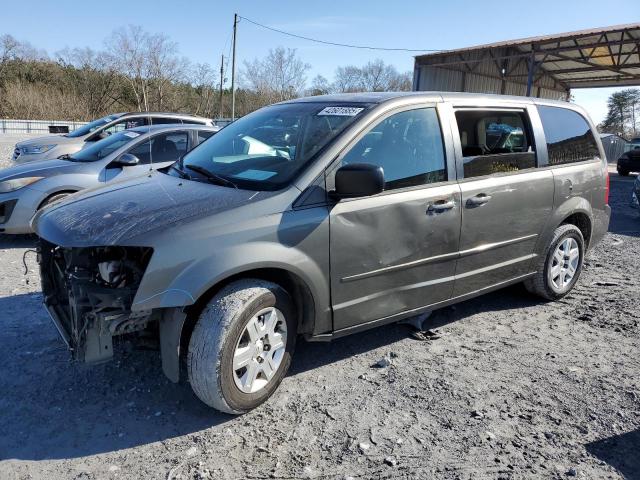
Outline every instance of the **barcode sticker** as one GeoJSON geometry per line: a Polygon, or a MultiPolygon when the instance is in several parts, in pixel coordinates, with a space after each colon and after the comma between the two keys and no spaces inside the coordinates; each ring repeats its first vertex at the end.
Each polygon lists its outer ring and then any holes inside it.
{"type": "Polygon", "coordinates": [[[345,107],[334,106],[330,107],[326,107],[316,115],[323,116],[355,116],[365,109],[364,108],[356,107],[345,107]]]}

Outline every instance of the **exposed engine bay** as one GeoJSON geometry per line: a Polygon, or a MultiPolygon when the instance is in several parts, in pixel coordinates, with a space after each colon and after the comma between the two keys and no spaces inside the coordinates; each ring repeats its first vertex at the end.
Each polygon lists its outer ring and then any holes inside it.
{"type": "Polygon", "coordinates": [[[90,363],[108,360],[113,356],[112,337],[119,335],[144,330],[156,319],[152,311],[131,312],[132,302],[153,252],[152,248],[111,246],[106,247],[64,248],[41,240],[38,257],[40,265],[44,303],[59,332],[77,360],[90,363]]]}

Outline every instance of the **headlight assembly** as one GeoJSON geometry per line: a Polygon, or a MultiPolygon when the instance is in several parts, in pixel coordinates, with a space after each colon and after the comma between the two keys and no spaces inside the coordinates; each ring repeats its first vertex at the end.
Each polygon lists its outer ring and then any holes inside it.
{"type": "Polygon", "coordinates": [[[12,192],[19,189],[36,182],[40,180],[45,177],[24,177],[22,178],[18,178],[2,181],[0,181],[0,193],[5,193],[12,192]]]}
{"type": "Polygon", "coordinates": [[[55,144],[51,144],[49,145],[38,145],[22,147],[21,150],[22,150],[22,154],[40,154],[48,152],[50,150],[56,146],[55,144]]]}

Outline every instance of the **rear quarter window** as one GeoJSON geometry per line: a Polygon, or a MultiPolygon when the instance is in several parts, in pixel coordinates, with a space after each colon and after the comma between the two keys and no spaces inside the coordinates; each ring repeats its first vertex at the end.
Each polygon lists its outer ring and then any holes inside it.
{"type": "Polygon", "coordinates": [[[549,165],[559,165],[591,160],[600,156],[597,144],[589,125],[583,116],[572,110],[560,107],[538,106],[546,141],[549,161],[549,165]]]}

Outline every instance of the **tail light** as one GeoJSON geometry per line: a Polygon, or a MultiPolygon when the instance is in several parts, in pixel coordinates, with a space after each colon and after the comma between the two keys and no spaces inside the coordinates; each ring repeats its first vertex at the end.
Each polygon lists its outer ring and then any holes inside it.
{"type": "Polygon", "coordinates": [[[606,174],[605,189],[605,205],[609,205],[610,185],[610,178],[608,168],[605,169],[606,174]]]}

